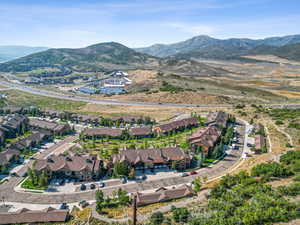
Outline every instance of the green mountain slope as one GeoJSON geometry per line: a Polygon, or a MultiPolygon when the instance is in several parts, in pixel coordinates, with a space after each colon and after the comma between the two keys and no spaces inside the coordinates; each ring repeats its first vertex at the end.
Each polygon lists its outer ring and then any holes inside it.
{"type": "Polygon", "coordinates": [[[252,39],[245,39],[233,38],[224,40],[212,38],[208,36],[201,35],[185,41],[173,44],[167,45],[160,44],[144,48],[137,48],[136,50],[140,52],[146,53],[154,56],[161,57],[173,56],[188,57],[218,58],[223,59],[244,55],[246,52],[258,46],[265,45],[279,47],[289,44],[300,43],[300,35],[293,35],[281,37],[274,37],[263,39],[254,40],[252,39]]]}
{"type": "Polygon", "coordinates": [[[157,58],[141,53],[139,53],[118,43],[111,42],[109,43],[103,43],[94,45],[79,49],[50,49],[43,52],[37,53],[2,64],[0,64],[0,71],[8,72],[9,71],[21,72],[28,71],[39,68],[54,67],[68,69],[76,71],[105,71],[113,69],[132,68],[148,65],[157,65],[158,61],[157,58]]]}

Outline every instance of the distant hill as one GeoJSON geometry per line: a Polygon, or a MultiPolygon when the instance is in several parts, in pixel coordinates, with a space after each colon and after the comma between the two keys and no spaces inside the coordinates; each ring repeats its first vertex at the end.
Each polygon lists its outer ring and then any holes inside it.
{"type": "Polygon", "coordinates": [[[279,47],[270,46],[266,45],[261,45],[254,48],[250,51],[249,50],[248,55],[265,55],[269,54],[270,55],[274,55],[283,58],[291,60],[300,61],[300,43],[296,43],[292,44],[289,44],[279,47]]]}
{"type": "Polygon", "coordinates": [[[224,70],[212,67],[208,65],[194,61],[194,60],[169,57],[162,59],[146,54],[137,52],[121,44],[113,42],[102,43],[78,49],[50,49],[46,51],[33,54],[4,63],[0,64],[0,72],[26,72],[38,69],[48,69],[53,70],[53,68],[63,73],[66,71],[91,72],[109,72],[113,70],[144,69],[154,69],[182,73],[190,75],[199,74],[197,75],[213,76],[217,76],[228,72],[224,70]]]}
{"type": "Polygon", "coordinates": [[[8,72],[9,71],[21,72],[30,71],[39,68],[44,68],[51,67],[69,69],[75,71],[105,71],[115,69],[131,68],[140,67],[147,65],[158,65],[158,61],[157,58],[149,55],[137,52],[123,45],[113,42],[108,43],[102,43],[78,49],[49,49],[49,50],[37,53],[4,63],[0,64],[0,71],[8,72]]]}
{"type": "Polygon", "coordinates": [[[222,40],[213,38],[206,36],[201,35],[185,41],[173,44],[167,45],[159,44],[144,48],[137,48],[136,51],[146,53],[158,57],[178,56],[179,57],[190,57],[209,58],[226,59],[243,55],[255,48],[259,46],[266,46],[281,47],[289,44],[300,43],[300,35],[293,35],[281,37],[273,37],[264,39],[260,39],[256,40],[243,38],[243,39],[234,38],[222,40]]]}
{"type": "Polygon", "coordinates": [[[0,62],[8,61],[11,60],[35,53],[47,50],[49,48],[45,47],[38,47],[20,46],[0,46],[0,62]]]}

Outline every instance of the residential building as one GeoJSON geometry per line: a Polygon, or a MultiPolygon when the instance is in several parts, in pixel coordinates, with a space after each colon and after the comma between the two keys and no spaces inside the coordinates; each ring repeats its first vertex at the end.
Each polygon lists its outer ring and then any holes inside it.
{"type": "Polygon", "coordinates": [[[136,150],[125,150],[119,153],[112,156],[112,160],[113,164],[120,162],[126,162],[136,169],[158,168],[163,167],[167,167],[171,168],[173,162],[176,162],[178,169],[184,169],[190,167],[191,160],[191,156],[182,149],[177,147],[171,147],[167,148],[156,149],[136,150]]]}
{"type": "Polygon", "coordinates": [[[5,138],[15,138],[17,135],[22,134],[28,129],[28,125],[29,121],[27,117],[23,115],[19,114],[10,114],[6,116],[0,125],[0,130],[5,133],[5,138]]]}
{"type": "Polygon", "coordinates": [[[29,125],[34,128],[37,129],[43,129],[49,131],[55,136],[59,136],[67,134],[71,132],[71,128],[69,124],[63,123],[52,122],[50,121],[38,119],[32,118],[29,121],[29,125]]]}
{"type": "Polygon", "coordinates": [[[141,127],[131,128],[129,131],[129,135],[133,138],[142,138],[151,137],[153,135],[152,131],[152,127],[148,126],[144,126],[146,127],[141,127]]]}
{"type": "Polygon", "coordinates": [[[96,155],[72,155],[74,156],[66,155],[61,155],[57,156],[55,155],[51,155],[46,159],[42,159],[36,160],[36,162],[33,169],[39,173],[45,170],[50,178],[56,177],[57,178],[73,178],[77,179],[81,181],[90,181],[96,179],[100,177],[102,173],[103,163],[101,160],[98,160],[96,155]]]}
{"type": "Polygon", "coordinates": [[[154,192],[149,193],[140,193],[138,192],[136,193],[137,205],[140,206],[151,204],[155,203],[168,201],[185,197],[189,197],[194,195],[196,194],[193,190],[191,186],[186,185],[182,185],[182,186],[176,188],[172,188],[168,189],[163,187],[158,189],[154,192]]]}
{"type": "Polygon", "coordinates": [[[229,118],[229,115],[223,111],[214,111],[216,112],[211,112],[208,114],[207,121],[205,123],[206,126],[210,126],[213,125],[217,126],[221,128],[223,128],[227,127],[227,123],[229,118]]]}
{"type": "Polygon", "coordinates": [[[121,138],[123,133],[123,130],[118,128],[90,128],[83,131],[82,136],[85,138],[90,138],[88,139],[97,138],[121,138]]]}
{"type": "Polygon", "coordinates": [[[18,161],[20,156],[20,152],[17,150],[10,149],[0,152],[0,172],[6,169],[11,163],[16,162],[18,161]]]}
{"type": "Polygon", "coordinates": [[[19,211],[13,212],[0,212],[0,224],[23,224],[42,223],[59,222],[63,222],[67,221],[69,214],[68,210],[58,210],[51,207],[49,207],[43,210],[31,210],[24,208],[17,210],[19,211]]]}
{"type": "Polygon", "coordinates": [[[189,117],[191,118],[181,119],[183,120],[178,120],[164,124],[157,126],[154,129],[157,135],[170,134],[170,133],[182,130],[189,128],[196,127],[200,124],[199,123],[198,119],[194,117],[189,117]]]}
{"type": "Polygon", "coordinates": [[[195,149],[201,149],[204,154],[207,155],[211,152],[213,148],[218,142],[220,138],[222,133],[221,129],[215,126],[208,126],[208,127],[197,129],[188,139],[188,141],[191,147],[195,149]]]}
{"type": "Polygon", "coordinates": [[[21,151],[26,150],[30,150],[34,147],[36,147],[40,145],[45,141],[50,139],[52,135],[50,131],[44,130],[39,130],[35,131],[32,131],[32,134],[26,137],[21,139],[14,143],[10,145],[11,148],[16,149],[21,151]]]}

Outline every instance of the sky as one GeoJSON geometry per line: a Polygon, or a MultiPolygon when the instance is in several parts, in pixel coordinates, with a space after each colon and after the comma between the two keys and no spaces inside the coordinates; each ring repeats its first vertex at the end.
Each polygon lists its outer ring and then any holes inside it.
{"type": "Polygon", "coordinates": [[[15,45],[44,46],[56,48],[78,48],[102,42],[115,41],[131,47],[138,47],[147,46],[158,43],[173,43],[185,40],[198,35],[207,35],[217,38],[252,38],[256,39],[273,36],[279,36],[295,34],[300,34],[300,0],[294,0],[173,0],[0,0],[0,45],[15,45]]]}

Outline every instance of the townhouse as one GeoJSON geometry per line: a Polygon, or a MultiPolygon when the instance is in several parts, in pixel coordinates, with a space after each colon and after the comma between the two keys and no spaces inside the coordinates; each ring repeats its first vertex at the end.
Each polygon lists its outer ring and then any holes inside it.
{"type": "Polygon", "coordinates": [[[199,123],[198,119],[194,117],[189,117],[191,118],[188,118],[171,122],[154,127],[154,131],[158,136],[162,135],[171,134],[172,132],[181,131],[188,128],[196,127],[200,124],[199,123]]]}
{"type": "Polygon", "coordinates": [[[97,138],[105,138],[118,139],[122,137],[123,131],[122,129],[116,128],[91,128],[84,130],[81,137],[90,139],[97,138]]]}
{"type": "Polygon", "coordinates": [[[19,211],[13,212],[0,212],[0,224],[24,224],[40,223],[61,222],[66,222],[69,216],[69,211],[67,210],[60,210],[50,207],[47,208],[42,210],[31,210],[24,208],[17,210],[19,211]]]}
{"type": "Polygon", "coordinates": [[[32,128],[40,130],[41,129],[49,131],[55,136],[61,136],[70,133],[72,129],[71,128],[69,124],[65,123],[60,123],[44,120],[32,118],[29,120],[29,124],[32,128]]]}
{"type": "Polygon", "coordinates": [[[163,187],[158,189],[154,192],[147,193],[143,193],[137,192],[136,195],[137,205],[140,206],[156,203],[160,202],[164,202],[185,197],[190,197],[195,195],[196,194],[193,190],[191,186],[185,185],[183,185],[176,188],[170,188],[168,189],[163,187]]]}
{"type": "Polygon", "coordinates": [[[211,125],[217,126],[221,128],[223,128],[227,127],[227,123],[229,118],[229,116],[226,112],[222,111],[216,111],[214,112],[210,112],[207,117],[207,121],[205,123],[206,126],[213,126],[211,125]]]}
{"type": "Polygon", "coordinates": [[[220,128],[215,126],[208,126],[208,127],[197,129],[188,139],[188,141],[191,147],[196,150],[200,150],[206,155],[208,155],[213,149],[220,139],[222,134],[222,132],[220,128]]]}
{"type": "Polygon", "coordinates": [[[129,135],[133,138],[139,139],[140,138],[152,137],[153,136],[152,127],[148,126],[144,126],[146,127],[141,127],[131,128],[128,133],[129,133],[129,135]]]}
{"type": "Polygon", "coordinates": [[[146,169],[148,168],[153,169],[163,167],[167,167],[171,168],[173,162],[176,162],[178,169],[185,169],[190,167],[191,161],[191,156],[182,149],[177,147],[170,147],[168,148],[155,149],[137,150],[125,150],[119,153],[112,156],[112,163],[114,164],[118,162],[126,162],[132,167],[136,169],[146,169]]]}
{"type": "Polygon", "coordinates": [[[57,155],[52,155],[45,159],[37,159],[33,169],[39,174],[44,170],[50,178],[68,178],[77,179],[81,181],[90,181],[98,178],[102,175],[103,171],[103,161],[97,159],[97,155],[61,155],[55,156],[57,155]]]}
{"type": "Polygon", "coordinates": [[[26,116],[18,114],[10,114],[6,116],[0,124],[0,129],[4,134],[5,138],[14,138],[18,136],[16,135],[22,134],[26,131],[28,130],[29,119],[26,116]]]}
{"type": "Polygon", "coordinates": [[[10,149],[0,152],[0,173],[3,172],[5,172],[7,168],[10,164],[18,161],[20,156],[20,152],[17,150],[11,149],[10,149]]]}

